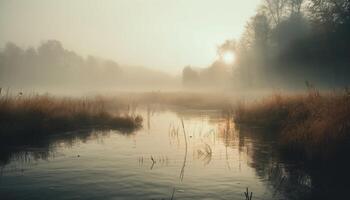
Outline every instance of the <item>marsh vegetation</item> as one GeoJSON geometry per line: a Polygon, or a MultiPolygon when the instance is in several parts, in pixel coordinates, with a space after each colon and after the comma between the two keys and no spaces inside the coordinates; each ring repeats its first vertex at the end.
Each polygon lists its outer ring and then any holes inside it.
{"type": "Polygon", "coordinates": [[[111,129],[135,129],[142,127],[142,117],[128,113],[123,114],[121,106],[116,105],[111,102],[99,97],[91,98],[71,98],[55,97],[48,95],[23,95],[23,92],[16,95],[3,94],[0,98],[0,137],[25,136],[31,137],[34,136],[44,136],[50,134],[67,131],[90,128],[111,129]]]}
{"type": "Polygon", "coordinates": [[[107,199],[195,199],[285,199],[289,200],[330,199],[343,199],[348,197],[350,174],[350,163],[347,158],[350,151],[350,92],[349,87],[350,39],[350,0],[280,0],[240,1],[170,1],[90,1],[0,1],[0,23],[2,32],[0,41],[0,199],[11,199],[107,199]],[[247,7],[254,5],[248,13],[247,7]]]}
{"type": "MultiPolygon", "coordinates": [[[[347,152],[350,127],[350,95],[348,90],[341,92],[333,92],[321,93],[312,87],[307,94],[301,95],[285,95],[277,94],[250,104],[239,104],[236,112],[235,119],[236,123],[241,125],[256,126],[275,133],[279,141],[280,147],[287,153],[299,159],[303,158],[310,161],[323,160],[328,161],[334,158],[341,157],[342,153],[347,152]]],[[[342,159],[337,160],[342,162],[342,159]]]]}

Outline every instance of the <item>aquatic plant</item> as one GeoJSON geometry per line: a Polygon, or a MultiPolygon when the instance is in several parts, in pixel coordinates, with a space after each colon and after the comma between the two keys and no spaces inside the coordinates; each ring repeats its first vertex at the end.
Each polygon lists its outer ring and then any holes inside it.
{"type": "Polygon", "coordinates": [[[183,119],[181,119],[181,122],[183,130],[185,143],[185,152],[184,159],[180,174],[180,180],[183,181],[185,168],[186,165],[187,155],[188,150],[187,137],[185,129],[185,127],[183,119]]]}
{"type": "Polygon", "coordinates": [[[175,199],[174,198],[175,191],[175,187],[174,186],[171,198],[171,200],[175,199]]]}
{"type": "Polygon", "coordinates": [[[194,153],[195,153],[196,157],[204,162],[204,165],[208,165],[211,161],[213,152],[212,153],[212,148],[206,143],[205,143],[201,145],[200,146],[198,149],[196,149],[194,153]]]}
{"type": "Polygon", "coordinates": [[[235,115],[235,122],[241,126],[247,125],[250,126],[258,126],[276,134],[281,148],[283,152],[299,159],[314,160],[326,160],[337,157],[348,148],[350,135],[350,94],[347,89],[343,92],[322,93],[311,86],[307,94],[301,95],[285,95],[277,94],[261,101],[245,105],[241,103],[237,107],[235,115]]]}
{"type": "MultiPolygon", "coordinates": [[[[142,117],[137,115],[121,114],[112,109],[110,103],[99,97],[89,98],[60,98],[47,95],[24,95],[16,96],[10,95],[0,96],[0,136],[11,136],[21,134],[35,135],[46,134],[62,131],[72,130],[84,128],[99,128],[122,129],[134,129],[142,126],[142,117]]],[[[118,105],[113,105],[114,107],[118,107],[118,105]]]]}
{"type": "Polygon", "coordinates": [[[247,186],[245,193],[244,191],[244,193],[246,200],[252,200],[253,193],[251,191],[249,194],[249,190],[247,186]]]}

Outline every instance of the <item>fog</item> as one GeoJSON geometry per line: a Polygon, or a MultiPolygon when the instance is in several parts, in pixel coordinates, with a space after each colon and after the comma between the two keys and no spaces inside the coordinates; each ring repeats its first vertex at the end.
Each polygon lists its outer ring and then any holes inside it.
{"type": "Polygon", "coordinates": [[[350,148],[350,0],[102,0],[0,0],[0,199],[245,199],[283,199],[292,200],[349,199],[350,163],[348,157],[350,148]]]}
{"type": "Polygon", "coordinates": [[[136,66],[120,66],[117,62],[110,60],[91,56],[83,57],[73,51],[65,49],[59,40],[48,40],[39,45],[37,48],[31,48],[23,49],[12,43],[7,43],[0,55],[0,78],[2,86],[17,89],[40,91],[49,90],[46,92],[65,92],[76,92],[80,91],[91,92],[95,91],[130,90],[135,90],[150,89],[157,90],[166,88],[169,89],[179,86],[179,78],[173,75],[157,70],[136,66]]]}
{"type": "Polygon", "coordinates": [[[91,55],[111,59],[122,65],[142,66],[177,73],[184,66],[189,64],[199,66],[209,65],[215,57],[216,46],[228,37],[238,37],[242,33],[245,22],[255,11],[258,0],[251,0],[238,3],[230,0],[211,1],[193,0],[106,0],[102,1],[90,0],[63,0],[59,1],[53,0],[33,0],[29,1],[17,0],[10,1],[6,0],[0,0],[0,46],[4,46],[8,42],[13,42],[23,48],[38,46],[41,42],[54,39],[60,41],[66,49],[72,50],[83,56],[91,55]]]}
{"type": "Polygon", "coordinates": [[[300,90],[310,86],[322,89],[333,89],[346,87],[350,81],[348,77],[350,60],[349,36],[350,32],[350,1],[285,0],[265,0],[260,3],[256,12],[247,22],[245,30],[240,38],[227,40],[218,47],[218,59],[205,69],[198,70],[194,67],[186,67],[183,71],[184,83],[192,87],[207,85],[212,85],[218,82],[222,85],[231,85],[233,91],[245,90],[300,90]],[[221,56],[224,52],[234,52],[236,59],[233,64],[225,63],[221,56]]]}
{"type": "MultiPolygon", "coordinates": [[[[138,57],[145,63],[132,60],[127,64],[121,64],[108,53],[101,55],[87,55],[85,50],[81,52],[72,49],[58,38],[49,39],[41,38],[41,42],[32,43],[27,46],[23,45],[23,40],[7,42],[0,50],[0,87],[21,91],[35,91],[57,93],[92,93],[122,91],[176,91],[180,90],[201,91],[245,92],[250,91],[301,90],[312,85],[321,89],[345,88],[349,83],[349,75],[350,51],[349,45],[350,25],[350,2],[343,0],[336,1],[298,0],[263,0],[255,5],[256,11],[246,22],[246,26],[236,23],[233,15],[232,26],[241,26],[242,32],[240,36],[236,33],[232,33],[236,38],[225,37],[216,47],[216,53],[208,64],[189,59],[187,64],[181,65],[177,60],[177,54],[171,51],[165,52],[166,49],[153,49],[149,46],[143,49],[144,55],[138,57]],[[151,62],[162,66],[174,62],[178,66],[174,68],[160,68],[145,61],[145,56],[152,52],[158,52],[158,57],[151,62]],[[164,57],[169,58],[168,63],[164,63],[164,57]]],[[[183,52],[190,58],[192,53],[193,58],[198,58],[196,47],[186,47],[179,45],[175,51],[183,52]]],[[[220,25],[221,21],[208,21],[208,26],[220,25]]],[[[115,42],[112,37],[103,38],[104,42],[108,41],[115,42]]],[[[10,2],[5,1],[1,3],[12,9],[10,2]]],[[[155,45],[162,44],[158,39],[153,37],[155,45]]],[[[5,26],[2,20],[2,26],[11,27],[10,20],[5,26]]],[[[124,45],[124,40],[123,45],[126,53],[132,54],[124,45]]],[[[0,39],[12,38],[6,36],[7,32],[0,39]]],[[[142,31],[138,37],[143,38],[142,31]]],[[[245,5],[237,3],[237,7],[245,5]]],[[[205,38],[200,42],[207,42],[205,38]]],[[[193,44],[188,40],[188,45],[193,44]]],[[[173,43],[177,42],[175,37],[173,43]]]]}

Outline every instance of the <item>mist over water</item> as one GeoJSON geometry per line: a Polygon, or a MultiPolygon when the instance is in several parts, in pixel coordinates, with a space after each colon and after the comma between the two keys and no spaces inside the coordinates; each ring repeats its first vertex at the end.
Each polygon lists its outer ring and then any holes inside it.
{"type": "Polygon", "coordinates": [[[274,154],[269,146],[275,141],[262,140],[250,135],[247,131],[239,132],[233,123],[219,111],[195,111],[179,109],[170,110],[153,106],[148,119],[146,111],[140,111],[149,122],[147,126],[142,130],[127,134],[116,131],[88,131],[72,132],[62,137],[53,137],[42,143],[32,143],[20,151],[14,149],[2,153],[1,158],[2,163],[1,167],[0,188],[4,198],[20,198],[43,199],[51,198],[64,199],[68,198],[119,199],[155,199],[170,198],[174,190],[174,199],[201,199],[205,198],[224,199],[242,199],[246,187],[253,191],[255,198],[274,199],[300,197],[311,191],[307,182],[309,178],[305,175],[306,182],[295,185],[289,185],[294,177],[284,173],[284,162],[277,165],[274,154]],[[181,129],[181,118],[184,118],[186,137],[181,129]],[[284,189],[291,189],[295,189],[295,194],[284,193],[284,189]],[[259,152],[259,161],[255,156],[259,152]],[[260,170],[267,167],[264,172],[260,170]],[[43,189],[48,192],[42,193],[43,189]]]}
{"type": "Polygon", "coordinates": [[[346,157],[350,150],[350,36],[350,0],[264,0],[234,1],[165,0],[67,1],[14,1],[0,0],[0,122],[0,199],[239,199],[280,199],[295,200],[346,199],[350,188],[350,163],[346,157]]]}

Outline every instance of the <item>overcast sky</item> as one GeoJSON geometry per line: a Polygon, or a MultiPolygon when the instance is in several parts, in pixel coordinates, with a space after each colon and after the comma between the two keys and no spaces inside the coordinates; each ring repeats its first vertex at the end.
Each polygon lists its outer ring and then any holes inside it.
{"type": "Polygon", "coordinates": [[[2,48],[6,42],[11,41],[16,43],[22,47],[35,46],[48,39],[56,39],[62,42],[65,47],[85,56],[89,54],[111,59],[121,64],[140,65],[170,71],[181,69],[184,65],[191,65],[203,67],[209,65],[215,58],[217,45],[230,38],[238,38],[241,34],[247,21],[255,12],[259,0],[134,0],[0,0],[0,44],[2,48]]]}

